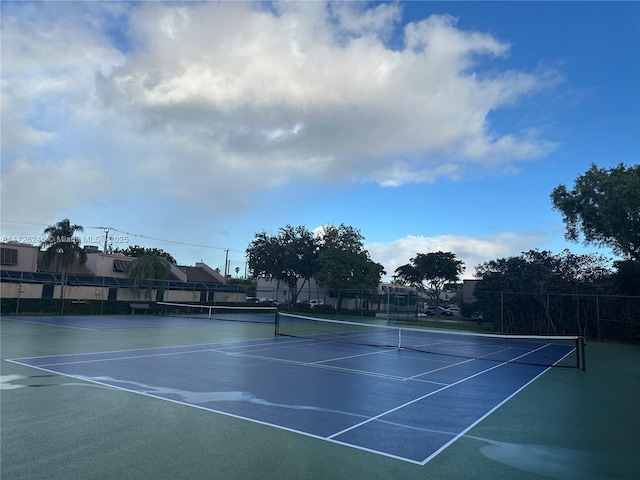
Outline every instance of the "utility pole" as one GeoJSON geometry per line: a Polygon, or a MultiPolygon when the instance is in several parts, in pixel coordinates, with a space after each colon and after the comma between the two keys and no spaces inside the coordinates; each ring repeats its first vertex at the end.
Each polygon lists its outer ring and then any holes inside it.
{"type": "Polygon", "coordinates": [[[109,232],[109,227],[103,227],[105,232],[104,246],[103,253],[105,254],[109,253],[107,251],[107,247],[109,232]]]}
{"type": "Polygon", "coordinates": [[[103,230],[105,235],[104,242],[103,253],[107,254],[107,250],[109,234],[110,227],[106,226],[108,227],[90,227],[93,228],[101,229],[103,230]]]}
{"type": "Polygon", "coordinates": [[[227,283],[229,267],[229,262],[228,257],[229,253],[229,249],[225,249],[225,264],[224,277],[224,281],[225,285],[227,283]]]}

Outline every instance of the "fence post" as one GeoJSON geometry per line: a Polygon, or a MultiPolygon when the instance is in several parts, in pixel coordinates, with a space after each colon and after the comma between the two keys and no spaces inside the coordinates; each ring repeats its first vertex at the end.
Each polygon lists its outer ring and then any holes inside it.
{"type": "Polygon", "coordinates": [[[386,286],[387,296],[386,308],[387,314],[387,323],[389,323],[390,317],[390,287],[388,286],[386,286]]]}
{"type": "Polygon", "coordinates": [[[601,339],[601,333],[600,316],[599,299],[599,295],[596,295],[596,317],[597,325],[596,323],[597,333],[597,337],[600,341],[601,339]]]}
{"type": "Polygon", "coordinates": [[[102,280],[101,300],[100,305],[100,310],[101,316],[104,312],[104,308],[105,284],[105,278],[103,275],[102,280]]]}
{"type": "Polygon", "coordinates": [[[501,329],[500,333],[504,333],[504,292],[501,291],[501,329]]]}
{"type": "Polygon", "coordinates": [[[22,285],[24,272],[21,272],[20,278],[20,282],[17,289],[18,290],[17,292],[16,311],[16,316],[19,312],[19,305],[21,296],[22,288],[23,288],[22,285]]]}

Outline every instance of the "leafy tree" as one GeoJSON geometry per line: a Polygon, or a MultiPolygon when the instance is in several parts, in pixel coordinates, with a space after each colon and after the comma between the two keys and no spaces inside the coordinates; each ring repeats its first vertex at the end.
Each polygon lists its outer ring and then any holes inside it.
{"type": "Polygon", "coordinates": [[[278,235],[272,236],[263,231],[255,234],[255,238],[247,248],[248,265],[254,276],[262,276],[284,282],[287,286],[294,303],[305,284],[315,273],[318,247],[315,236],[304,226],[293,227],[289,224],[279,229],[278,235]],[[300,279],[304,280],[298,290],[298,283],[300,279]]]}
{"type": "Polygon", "coordinates": [[[76,261],[83,265],[87,259],[86,251],[80,247],[81,241],[76,235],[76,232],[84,232],[82,225],[71,225],[69,219],[64,219],[51,226],[47,227],[43,232],[47,239],[41,243],[40,248],[44,249],[43,260],[44,264],[48,267],[55,263],[56,270],[61,269],[62,282],[60,298],[65,299],[65,294],[66,278],[67,270],[72,268],[76,261]]]}
{"type": "Polygon", "coordinates": [[[617,272],[614,279],[618,292],[623,295],[640,296],[640,261],[627,260],[625,261],[620,261],[614,262],[614,267],[616,268],[617,272]]]}
{"type": "Polygon", "coordinates": [[[135,245],[133,246],[129,246],[125,249],[116,248],[112,253],[120,253],[130,257],[155,256],[163,257],[164,258],[174,265],[177,265],[177,262],[174,257],[170,254],[158,248],[148,248],[135,245]]]}
{"type": "Polygon", "coordinates": [[[561,212],[566,226],[565,238],[577,242],[581,233],[585,243],[591,243],[601,246],[611,247],[615,253],[640,261],[640,165],[626,167],[622,164],[610,169],[602,169],[593,164],[587,172],[576,179],[573,189],[569,191],[565,185],[558,185],[550,195],[555,209],[561,212]]]}
{"type": "Polygon", "coordinates": [[[503,258],[486,262],[476,267],[476,273],[484,279],[476,288],[474,293],[478,300],[476,307],[484,312],[485,318],[491,319],[506,331],[514,333],[556,334],[563,333],[581,333],[584,329],[585,309],[589,307],[588,300],[610,281],[611,271],[607,268],[608,258],[595,254],[575,255],[566,250],[559,255],[554,255],[548,251],[531,250],[517,257],[503,258]],[[583,295],[583,300],[581,305],[579,295],[583,295]]]}
{"type": "Polygon", "coordinates": [[[358,291],[376,289],[384,272],[383,266],[371,260],[363,245],[364,238],[358,229],[342,224],[338,227],[331,225],[325,226],[319,240],[320,244],[320,250],[318,256],[318,271],[316,275],[316,279],[319,285],[338,298],[338,310],[342,304],[343,298],[358,291]]]}
{"type": "Polygon", "coordinates": [[[227,281],[229,285],[236,285],[240,286],[245,293],[247,297],[255,297],[257,294],[257,283],[255,279],[247,278],[231,278],[227,281]]]}
{"type": "MultiPolygon", "coordinates": [[[[153,288],[162,286],[162,281],[167,279],[171,268],[171,264],[164,256],[158,255],[143,255],[128,263],[126,267],[125,272],[132,284],[136,289],[145,288],[145,298],[151,300],[151,292],[153,288]]],[[[163,289],[159,289],[158,297],[161,297],[163,289]]]]}
{"type": "Polygon", "coordinates": [[[411,286],[426,293],[434,302],[437,306],[439,303],[439,299],[445,285],[449,283],[458,281],[459,277],[464,271],[464,263],[456,259],[455,253],[447,252],[443,252],[439,251],[425,254],[419,253],[415,257],[410,259],[410,263],[398,267],[395,271],[394,280],[402,284],[411,286]]]}

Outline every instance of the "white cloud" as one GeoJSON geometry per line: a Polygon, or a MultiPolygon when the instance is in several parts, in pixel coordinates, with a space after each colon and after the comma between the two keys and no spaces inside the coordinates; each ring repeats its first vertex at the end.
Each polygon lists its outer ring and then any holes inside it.
{"type": "Polygon", "coordinates": [[[473,237],[449,235],[430,237],[410,235],[389,243],[370,243],[364,246],[369,252],[373,260],[385,266],[388,280],[392,277],[396,268],[407,263],[419,253],[428,253],[440,251],[454,253],[457,259],[463,261],[465,265],[465,271],[462,278],[474,278],[475,267],[484,262],[501,258],[520,255],[522,252],[534,249],[549,236],[545,232],[539,230],[517,234],[509,232],[483,237],[473,237]]]}
{"type": "Polygon", "coordinates": [[[23,19],[13,15],[15,5],[3,9],[2,28],[2,72],[1,76],[2,108],[2,152],[21,152],[31,147],[39,147],[56,140],[56,132],[64,127],[60,122],[72,122],[95,114],[95,76],[97,72],[107,72],[122,61],[122,56],[110,45],[106,36],[95,33],[90,17],[77,14],[66,17],[64,6],[54,19],[48,18],[44,14],[52,10],[49,6],[42,4],[42,15],[35,14],[26,6],[23,19]]]}
{"type": "Polygon", "coordinates": [[[109,193],[111,189],[111,180],[105,172],[98,169],[89,160],[81,158],[71,158],[60,163],[51,161],[41,162],[30,162],[21,159],[2,171],[1,182],[1,201],[3,218],[22,220],[27,219],[33,222],[46,222],[53,218],[58,211],[91,203],[99,196],[109,193]]]}
{"type": "Polygon", "coordinates": [[[145,174],[137,181],[140,195],[161,192],[190,201],[213,200],[238,191],[265,190],[305,176],[328,182],[344,181],[373,182],[386,186],[463,177],[479,166],[504,170],[516,162],[546,155],[555,146],[534,133],[536,129],[506,134],[493,131],[487,119],[488,112],[516,104],[559,80],[547,71],[490,73],[482,64],[487,59],[495,62],[509,54],[510,45],[483,32],[463,31],[450,16],[432,16],[400,28],[401,10],[392,3],[369,8],[357,3],[287,2],[268,5],[241,2],[143,3],[134,6],[92,2],[34,9],[18,3],[3,11],[2,73],[3,121],[2,144],[4,168],[18,172],[17,158],[37,158],[31,155],[21,156],[24,148],[53,149],[41,156],[48,161],[29,160],[33,169],[39,164],[45,173],[50,162],[65,162],[78,156],[100,164],[105,176],[116,177],[124,170],[145,174]],[[113,155],[107,162],[88,147],[78,154],[79,131],[99,134],[113,155]]]}
{"type": "Polygon", "coordinates": [[[397,4],[380,4],[373,8],[366,8],[365,3],[351,2],[337,2],[330,5],[331,10],[337,19],[341,28],[350,34],[361,35],[370,35],[378,37],[384,40],[390,36],[394,27],[401,18],[401,11],[397,4]]]}
{"type": "MultiPolygon", "coordinates": [[[[482,72],[482,56],[506,56],[509,46],[483,33],[458,31],[452,18],[435,16],[405,27],[406,49],[394,50],[383,42],[400,13],[392,7],[361,11],[357,8],[339,8],[334,22],[323,4],[299,2],[280,6],[277,14],[241,3],[201,4],[190,6],[145,5],[131,17],[141,49],[128,57],[126,62],[101,79],[100,92],[105,103],[142,132],[158,130],[187,136],[189,141],[214,150],[242,165],[246,176],[268,161],[272,172],[284,180],[310,174],[330,180],[338,167],[343,178],[373,181],[386,185],[432,180],[434,175],[463,175],[465,162],[497,164],[538,157],[552,149],[554,145],[524,133],[520,136],[491,133],[486,118],[491,110],[516,103],[521,96],[533,93],[550,82],[542,75],[520,72],[474,76],[472,69],[482,72]],[[442,167],[444,155],[456,162],[442,167]]],[[[200,164],[224,167],[213,157],[201,156],[200,164]]]]}

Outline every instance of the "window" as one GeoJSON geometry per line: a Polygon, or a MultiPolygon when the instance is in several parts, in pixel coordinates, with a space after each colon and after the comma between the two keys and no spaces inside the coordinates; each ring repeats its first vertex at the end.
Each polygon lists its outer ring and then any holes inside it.
{"type": "Polygon", "coordinates": [[[17,249],[11,248],[0,248],[0,264],[5,265],[17,265],[18,261],[17,259],[18,255],[17,249]]]}
{"type": "Polygon", "coordinates": [[[128,262],[123,260],[119,260],[117,258],[114,262],[113,267],[113,271],[118,272],[124,272],[128,262]]]}
{"type": "Polygon", "coordinates": [[[41,298],[53,298],[55,285],[53,284],[43,284],[42,287],[42,293],[41,298]]]}

